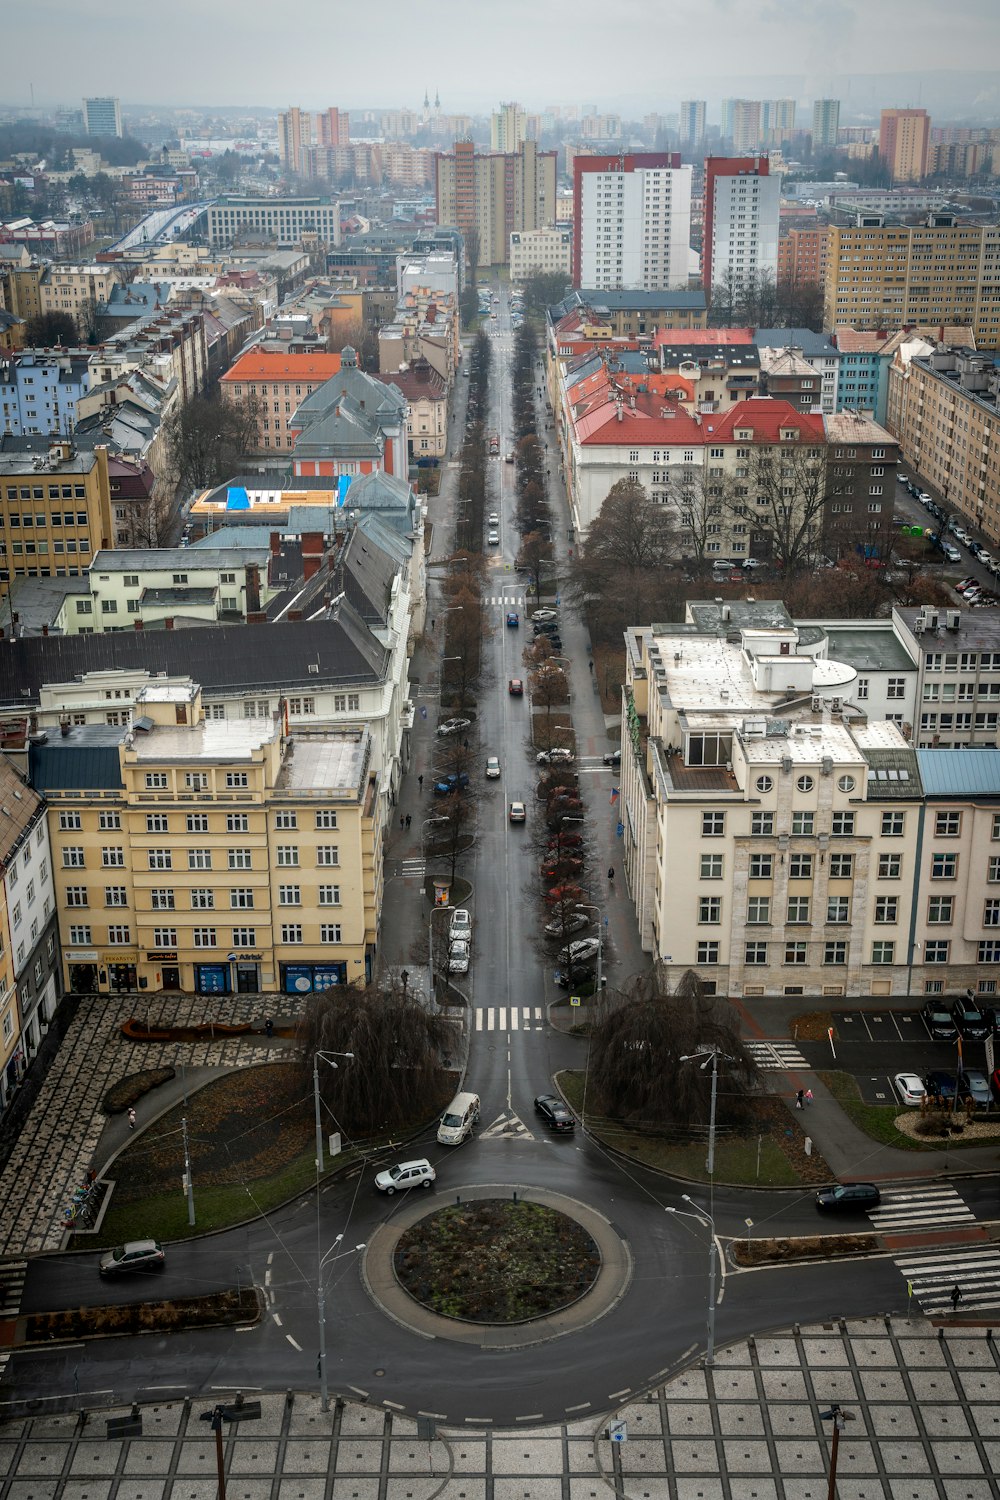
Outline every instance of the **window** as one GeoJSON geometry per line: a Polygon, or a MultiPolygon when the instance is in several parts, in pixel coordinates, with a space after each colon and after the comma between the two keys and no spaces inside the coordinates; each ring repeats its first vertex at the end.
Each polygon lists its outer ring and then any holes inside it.
{"type": "Polygon", "coordinates": [[[929,898],[928,905],[928,923],[950,923],[953,919],[953,907],[954,897],[950,896],[934,896],[929,898]]]}
{"type": "Polygon", "coordinates": [[[175,906],[175,895],[173,889],[163,888],[151,890],[151,910],[173,910],[175,906]]]}
{"type": "Polygon", "coordinates": [[[129,926],[117,926],[113,925],[108,927],[108,945],[126,946],[131,944],[131,935],[129,926]]]}
{"type": "Polygon", "coordinates": [[[853,836],[855,829],[855,812],[839,812],[835,811],[832,816],[831,835],[838,837],[853,836]]]}
{"type": "Polygon", "coordinates": [[[1000,963],[1000,940],[981,940],[978,944],[977,961],[981,963],[1000,963]]]}
{"type": "Polygon", "coordinates": [[[249,815],[244,813],[227,815],[227,832],[231,833],[236,832],[249,832],[249,815]]]}
{"type": "Polygon", "coordinates": [[[767,924],[770,920],[770,898],[765,896],[753,896],[748,898],[747,919],[747,924],[767,924]]]}
{"type": "Polygon", "coordinates": [[[723,878],[723,856],[719,854],[702,854],[700,858],[700,878],[705,879],[719,880],[723,878]]]}
{"type": "Polygon", "coordinates": [[[812,791],[814,786],[814,780],[812,776],[805,774],[797,778],[796,785],[798,790],[803,793],[808,793],[812,791]]]}
{"type": "Polygon", "coordinates": [[[696,960],[699,964],[718,965],[720,945],[718,941],[699,941],[696,947],[696,960]]]}
{"type": "Polygon", "coordinates": [[[899,879],[901,875],[901,855],[880,854],[878,864],[878,879],[899,879]]]}
{"type": "Polygon", "coordinates": [[[323,884],[319,886],[319,904],[338,906],[341,904],[341,889],[339,885],[331,885],[323,884]]]}
{"type": "Polygon", "coordinates": [[[287,906],[297,906],[301,904],[301,887],[296,884],[292,885],[284,884],[279,886],[278,891],[278,901],[280,905],[287,906]]]}
{"type": "Polygon", "coordinates": [[[838,780],[838,789],[843,793],[847,794],[853,792],[856,785],[855,778],[850,775],[843,775],[838,780]]]}
{"type": "Polygon", "coordinates": [[[256,929],[252,927],[233,927],[233,946],[237,948],[252,949],[256,947],[256,929]]]}
{"type": "Polygon", "coordinates": [[[338,826],[338,815],[336,810],[328,809],[316,811],[315,820],[315,825],[317,829],[336,829],[338,826]]]}
{"type": "Polygon", "coordinates": [[[204,848],[188,849],[188,870],[208,870],[212,868],[212,850],[204,848]]]}
{"type": "Polygon", "coordinates": [[[186,817],[186,830],[190,833],[209,833],[208,814],[200,813],[202,814],[188,814],[186,817]]]}
{"type": "Polygon", "coordinates": [[[853,875],[853,864],[854,858],[853,854],[833,853],[830,856],[830,879],[850,879],[853,875]]]}
{"type": "Polygon", "coordinates": [[[809,854],[790,854],[789,859],[789,879],[808,879],[812,877],[813,871],[813,855],[809,854]]]}
{"type": "Polygon", "coordinates": [[[85,868],[85,862],[84,849],[80,846],[70,846],[63,849],[62,854],[62,860],[63,868],[85,868]]]}
{"type": "Polygon", "coordinates": [[[748,966],[767,965],[767,943],[759,942],[747,942],[745,946],[745,962],[748,966]]]}
{"type": "Polygon", "coordinates": [[[784,962],[787,965],[805,965],[807,961],[807,943],[803,941],[785,943],[784,962]]]}
{"type": "Polygon", "coordinates": [[[166,789],[168,785],[168,778],[166,773],[162,772],[151,772],[145,774],[145,785],[147,789],[166,789]]]}
{"type": "Polygon", "coordinates": [[[773,856],[769,854],[751,854],[749,862],[749,878],[754,879],[770,879],[772,875],[773,861],[773,856]]]}
{"type": "Polygon", "coordinates": [[[342,940],[341,934],[342,930],[340,922],[333,924],[320,924],[320,939],[322,943],[339,944],[342,940]]]}
{"type": "Polygon", "coordinates": [[[124,856],[124,848],[115,846],[107,846],[102,848],[102,867],[123,867],[125,863],[124,856]]]}
{"type": "Polygon", "coordinates": [[[828,898],[826,919],[828,923],[847,923],[850,919],[850,902],[847,896],[833,896],[828,898]]]}
{"type": "Polygon", "coordinates": [[[104,888],[105,907],[125,907],[129,904],[127,887],[121,886],[108,886],[104,888]]]}
{"type": "Polygon", "coordinates": [[[213,927],[196,927],[192,929],[193,946],[197,948],[208,948],[217,946],[217,929],[213,927]]]}
{"type": "Polygon", "coordinates": [[[254,905],[254,891],[250,888],[231,888],[230,893],[230,908],[252,909],[254,905]]]}
{"type": "Polygon", "coordinates": [[[924,950],[924,963],[929,964],[945,964],[949,963],[950,947],[950,940],[934,940],[926,942],[924,950]]]}
{"type": "Polygon", "coordinates": [[[275,820],[274,825],[276,829],[297,829],[298,825],[297,820],[297,812],[290,810],[280,810],[275,813],[275,820]]]}
{"type": "Polygon", "coordinates": [[[773,835],[774,827],[774,814],[770,812],[754,812],[751,817],[751,835],[762,836],[773,835]]]}
{"type": "Polygon", "coordinates": [[[903,837],[905,829],[905,813],[893,811],[891,812],[883,812],[881,816],[881,833],[883,837],[903,837]]]}
{"type": "Polygon", "coordinates": [[[961,812],[938,812],[935,817],[935,836],[959,836],[961,829],[961,812]]]}
{"type": "Polygon", "coordinates": [[[66,904],[70,907],[85,907],[89,905],[86,887],[78,886],[70,886],[66,888],[66,904]]]}
{"type": "Polygon", "coordinates": [[[898,896],[881,896],[876,898],[874,920],[878,924],[895,924],[898,919],[898,896]]]}
{"type": "Polygon", "coordinates": [[[227,788],[246,788],[248,785],[248,772],[226,772],[225,783],[227,788]]]}
{"type": "Polygon", "coordinates": [[[177,949],[177,929],[173,927],[154,927],[154,945],[160,949],[177,949]]]}
{"type": "Polygon", "coordinates": [[[113,831],[120,830],[121,826],[121,816],[118,811],[108,810],[102,810],[99,815],[99,826],[102,831],[113,831]]]}
{"type": "Polygon", "coordinates": [[[316,862],[318,866],[339,866],[339,846],[318,846],[316,852],[316,862]]]}
{"type": "Polygon", "coordinates": [[[891,965],[894,961],[894,941],[882,941],[872,942],[872,965],[891,965]]]}
{"type": "MultiPolygon", "coordinates": [[[[229,869],[252,869],[252,851],[248,849],[229,849],[227,858],[229,869]]],[[[278,864],[282,863],[279,857],[278,864]]]]}
{"type": "Polygon", "coordinates": [[[66,812],[64,811],[59,813],[59,826],[60,830],[81,830],[81,816],[79,812],[66,812]]]}
{"type": "Polygon", "coordinates": [[[191,908],[198,910],[209,910],[214,909],[214,891],[209,888],[193,888],[191,892],[191,908]]]}
{"type": "Polygon", "coordinates": [[[864,700],[868,699],[869,693],[869,679],[865,678],[858,678],[857,683],[857,696],[859,700],[864,700]]]}
{"type": "Polygon", "coordinates": [[[1000,900],[994,899],[987,899],[984,904],[983,926],[1000,926],[1000,900]]]}
{"type": "Polygon", "coordinates": [[[90,944],[92,940],[90,925],[71,925],[69,929],[69,940],[71,944],[85,946],[90,944]]]}
{"type": "Polygon", "coordinates": [[[763,775],[757,778],[755,785],[758,792],[766,794],[770,792],[773,788],[773,779],[769,776],[763,775]]]}
{"type": "Polygon", "coordinates": [[[806,896],[794,896],[789,898],[787,906],[787,922],[799,924],[808,923],[810,919],[810,898],[806,896]]]}
{"type": "Polygon", "coordinates": [[[184,779],[186,788],[192,790],[203,790],[207,788],[208,784],[208,774],[205,772],[187,772],[184,779]]]}
{"type": "Polygon", "coordinates": [[[813,835],[815,816],[813,812],[808,812],[793,812],[791,829],[792,835],[801,836],[813,835]]]}
{"type": "Polygon", "coordinates": [[[295,923],[281,925],[281,942],[287,944],[299,944],[303,942],[302,934],[303,930],[301,924],[295,923]]]}
{"type": "Polygon", "coordinates": [[[992,821],[991,840],[995,841],[1000,840],[1000,814],[994,814],[992,821]]]}
{"type": "Polygon", "coordinates": [[[890,677],[887,681],[887,689],[886,693],[887,699],[903,699],[905,695],[905,678],[897,677],[890,677]]]}
{"type": "Polygon", "coordinates": [[[169,824],[167,815],[163,814],[146,814],[146,831],[150,833],[167,833],[169,830],[169,824]]]}
{"type": "Polygon", "coordinates": [[[698,902],[698,923],[703,924],[717,924],[721,922],[721,897],[701,897],[698,902]]]}
{"type": "Polygon", "coordinates": [[[958,855],[951,853],[933,853],[931,863],[931,879],[956,879],[957,873],[958,855]]]}
{"type": "Polygon", "coordinates": [[[725,828],[725,814],[721,812],[702,813],[702,837],[719,837],[724,836],[725,828]]]}

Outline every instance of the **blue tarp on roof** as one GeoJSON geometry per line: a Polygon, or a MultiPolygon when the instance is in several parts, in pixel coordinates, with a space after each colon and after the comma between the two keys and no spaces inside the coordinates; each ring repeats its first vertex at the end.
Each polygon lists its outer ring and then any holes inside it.
{"type": "Polygon", "coordinates": [[[243,510],[250,510],[250,501],[246,489],[242,487],[232,486],[228,488],[226,509],[230,511],[243,510]]]}
{"type": "Polygon", "coordinates": [[[1000,795],[1000,750],[991,748],[973,749],[960,750],[929,750],[921,749],[916,752],[924,791],[927,796],[951,796],[1000,795]]]}
{"type": "Polygon", "coordinates": [[[337,483],[338,497],[338,503],[341,508],[345,504],[347,495],[351,482],[351,475],[341,475],[338,479],[337,483]]]}

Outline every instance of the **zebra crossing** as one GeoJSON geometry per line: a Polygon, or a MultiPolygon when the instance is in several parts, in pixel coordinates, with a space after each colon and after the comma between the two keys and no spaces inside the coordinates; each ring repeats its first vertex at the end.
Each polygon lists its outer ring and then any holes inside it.
{"type": "Polygon", "coordinates": [[[895,1259],[895,1264],[906,1279],[909,1291],[927,1314],[956,1311],[960,1313],[1000,1307],[1000,1247],[984,1246],[927,1251],[895,1259]],[[953,1299],[953,1289],[957,1286],[961,1295],[956,1305],[953,1299]]]}
{"type": "Polygon", "coordinates": [[[523,594],[517,595],[504,594],[497,596],[489,596],[485,598],[484,603],[505,609],[525,609],[527,600],[523,594]]]}
{"type": "Polygon", "coordinates": [[[534,1134],[512,1110],[502,1114],[488,1126],[479,1132],[479,1141],[501,1139],[528,1142],[535,1140],[534,1134]]]}
{"type": "Polygon", "coordinates": [[[909,1189],[894,1189],[882,1190],[880,1207],[869,1210],[869,1218],[876,1229],[883,1234],[901,1234],[963,1226],[976,1222],[976,1215],[961,1197],[955,1187],[948,1185],[928,1185],[909,1189]]]}
{"type": "Polygon", "coordinates": [[[396,874],[401,878],[412,877],[424,878],[426,872],[426,859],[415,857],[401,860],[397,862],[396,874]]]}
{"type": "Polygon", "coordinates": [[[806,1069],[809,1065],[803,1055],[794,1044],[781,1041],[747,1041],[743,1044],[761,1071],[781,1071],[799,1068],[806,1069]]]}
{"type": "Polygon", "coordinates": [[[507,1007],[503,1006],[495,1007],[475,1007],[475,1029],[478,1033],[482,1031],[533,1030],[539,1031],[544,1029],[542,1007],[538,1006],[507,1007]]]}
{"type": "Polygon", "coordinates": [[[24,1259],[5,1259],[0,1262],[0,1320],[16,1319],[19,1313],[21,1297],[24,1285],[28,1262],[24,1259]]]}

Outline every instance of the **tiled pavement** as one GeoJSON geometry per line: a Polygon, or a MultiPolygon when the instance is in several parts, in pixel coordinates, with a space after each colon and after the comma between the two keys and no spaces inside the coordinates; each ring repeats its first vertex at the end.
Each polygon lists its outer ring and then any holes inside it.
{"type": "MultiPolygon", "coordinates": [[[[129,1073],[165,1065],[233,1068],[273,1060],[283,1054],[280,1047],[268,1048],[263,1039],[183,1044],[172,1043],[134,1044],[122,1037],[120,1026],[131,1014],[176,1026],[207,1021],[216,1002],[210,997],[122,997],[84,1001],[65,1038],[0,1179],[0,1257],[16,1257],[59,1248],[63,1233],[64,1211],[92,1163],[107,1120],[100,1103],[108,1087],[129,1073]]],[[[302,1003],[289,996],[238,995],[225,997],[225,1021],[261,1020],[267,1013],[287,1016],[302,1003]]]]}
{"type": "MultiPolygon", "coordinates": [[[[621,1446],[606,1439],[607,1418],[526,1430],[443,1429],[433,1441],[417,1436],[413,1419],[352,1403],[324,1418],[316,1394],[262,1397],[262,1418],[226,1431],[227,1500],[532,1500],[602,1500],[614,1493],[632,1500],[826,1500],[830,1426],[819,1414],[837,1402],[851,1417],[840,1440],[837,1492],[841,1500],[991,1500],[1000,1461],[1000,1356],[983,1329],[952,1327],[942,1337],[921,1319],[886,1321],[880,1318],[782,1331],[719,1350],[713,1370],[693,1366],[645,1399],[621,1408],[628,1436],[621,1446]]],[[[211,1500],[216,1492],[215,1449],[199,1413],[212,1398],[143,1407],[144,1436],[128,1442],[106,1440],[104,1418],[125,1410],[92,1411],[84,1426],[70,1413],[0,1422],[0,1500],[211,1500]]]]}

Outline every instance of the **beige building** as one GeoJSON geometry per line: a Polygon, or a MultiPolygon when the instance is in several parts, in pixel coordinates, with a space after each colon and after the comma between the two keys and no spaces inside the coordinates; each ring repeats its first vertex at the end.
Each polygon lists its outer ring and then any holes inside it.
{"type": "Polygon", "coordinates": [[[894,181],[920,181],[927,175],[930,134],[930,118],[924,109],[892,109],[882,109],[879,139],[879,155],[890,171],[894,181]]]}
{"type": "Polygon", "coordinates": [[[97,550],[114,546],[107,447],[78,451],[70,440],[34,440],[0,453],[0,596],[5,595],[11,579],[73,576],[85,572],[97,550]]]}
{"type": "Polygon", "coordinates": [[[92,334],[98,304],[108,301],[114,287],[125,281],[121,268],[114,264],[74,265],[56,263],[46,269],[39,282],[39,303],[41,313],[62,312],[74,317],[80,337],[87,338],[92,334]]]}
{"type": "Polygon", "coordinates": [[[436,214],[438,223],[458,226],[467,237],[473,231],[478,234],[480,266],[507,264],[511,233],[554,224],[555,214],[557,152],[539,150],[535,141],[525,140],[517,152],[478,153],[471,140],[457,141],[451,154],[438,153],[435,158],[436,214]]]}
{"type": "Polygon", "coordinates": [[[829,226],[824,289],[824,325],[829,328],[839,324],[861,329],[895,329],[910,325],[971,325],[979,347],[1000,348],[1000,225],[973,225],[947,214],[931,214],[922,225],[887,224],[880,215],[860,215],[857,223],[849,227],[829,226]]]}
{"type": "Polygon", "coordinates": [[[569,229],[551,226],[530,230],[513,232],[510,236],[509,253],[510,276],[513,283],[523,282],[535,274],[562,273],[570,280],[572,259],[572,234],[569,229]]]}
{"type": "Polygon", "coordinates": [[[283,710],[273,717],[223,724],[204,719],[199,687],[153,683],[138,694],[133,728],[71,728],[30,747],[31,781],[47,797],[67,985],[81,993],[160,988],[210,994],[277,989],[293,994],[372,977],[382,890],[380,806],[368,730],[287,734],[283,710]]]}

